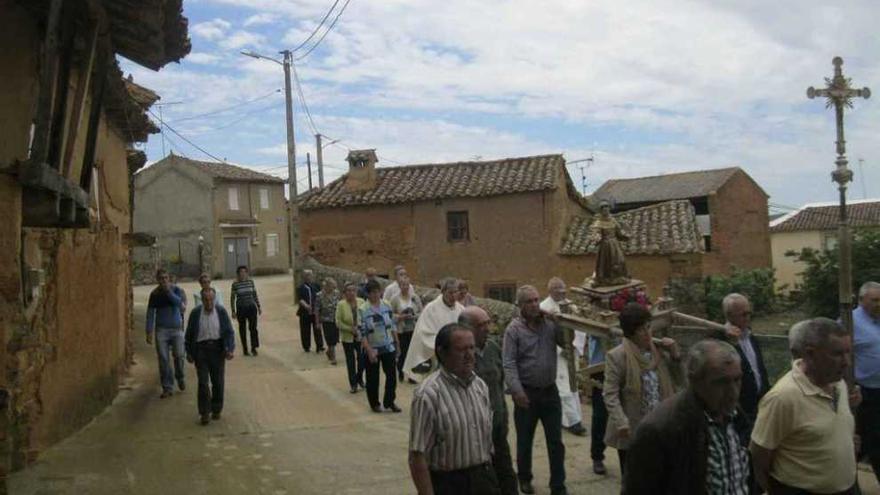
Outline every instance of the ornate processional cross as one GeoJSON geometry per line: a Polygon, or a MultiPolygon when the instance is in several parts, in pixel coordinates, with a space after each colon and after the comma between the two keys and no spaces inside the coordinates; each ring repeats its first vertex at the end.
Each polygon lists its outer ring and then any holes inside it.
{"type": "MultiPolygon", "coordinates": [[[[807,98],[821,97],[826,99],[826,108],[835,107],[837,140],[836,145],[837,157],[835,161],[836,169],[831,175],[834,182],[838,184],[840,205],[839,212],[838,242],[839,252],[839,304],[841,321],[851,336],[853,331],[852,312],[852,289],[851,240],[846,204],[846,184],[852,180],[853,173],[847,166],[844,132],[844,107],[853,108],[852,99],[858,97],[869,98],[871,93],[869,88],[855,89],[851,88],[851,79],[844,77],[842,73],[843,59],[836,56],[832,62],[834,66],[834,77],[825,79],[826,87],[821,89],[807,88],[807,98]]],[[[855,363],[850,368],[848,380],[852,384],[852,373],[855,363]]]]}

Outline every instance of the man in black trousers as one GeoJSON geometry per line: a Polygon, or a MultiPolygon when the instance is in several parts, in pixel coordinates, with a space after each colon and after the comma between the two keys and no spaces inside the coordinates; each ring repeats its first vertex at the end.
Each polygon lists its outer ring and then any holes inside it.
{"type": "Polygon", "coordinates": [[[324,351],[323,335],[317,325],[317,316],[315,312],[316,307],[317,295],[321,289],[320,285],[314,282],[314,273],[310,270],[303,270],[303,282],[297,289],[297,294],[298,306],[297,315],[299,319],[302,347],[305,352],[310,352],[311,346],[312,335],[314,335],[317,353],[324,351]]]}
{"type": "Polygon", "coordinates": [[[211,287],[201,290],[202,305],[195,308],[190,315],[185,334],[185,348],[187,361],[196,365],[198,380],[198,408],[201,425],[207,425],[211,419],[220,420],[223,405],[224,387],[225,361],[234,358],[235,338],[230,318],[225,308],[214,305],[215,291],[211,287]]]}

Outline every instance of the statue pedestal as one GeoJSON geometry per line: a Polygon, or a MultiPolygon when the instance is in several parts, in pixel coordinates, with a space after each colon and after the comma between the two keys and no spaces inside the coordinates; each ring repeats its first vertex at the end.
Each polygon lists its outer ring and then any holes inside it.
{"type": "Polygon", "coordinates": [[[619,294],[625,291],[632,293],[641,290],[647,292],[646,284],[642,280],[632,279],[628,283],[619,285],[594,287],[586,283],[582,286],[577,286],[569,288],[569,293],[577,299],[579,299],[581,304],[586,303],[595,307],[610,310],[611,306],[610,301],[619,294]]]}

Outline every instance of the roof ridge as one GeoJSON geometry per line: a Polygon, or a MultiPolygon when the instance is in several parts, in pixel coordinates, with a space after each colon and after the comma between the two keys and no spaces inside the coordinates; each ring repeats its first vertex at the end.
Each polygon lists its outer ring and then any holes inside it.
{"type": "Polygon", "coordinates": [[[738,166],[732,166],[728,167],[724,167],[712,169],[704,169],[688,171],[667,173],[648,176],[633,177],[629,178],[611,179],[608,180],[602,185],[614,182],[619,182],[640,180],[653,179],[663,177],[668,177],[678,175],[683,175],[700,173],[719,172],[732,172],[738,170],[742,170],[742,168],[738,166]]]}
{"type": "Polygon", "coordinates": [[[507,161],[516,161],[537,159],[544,158],[559,158],[564,160],[563,153],[555,153],[553,154],[546,154],[523,156],[508,157],[504,158],[489,160],[476,160],[451,162],[429,163],[408,164],[388,167],[377,167],[376,171],[387,170],[411,169],[418,168],[443,167],[447,167],[469,165],[485,165],[494,164],[507,161]]]}

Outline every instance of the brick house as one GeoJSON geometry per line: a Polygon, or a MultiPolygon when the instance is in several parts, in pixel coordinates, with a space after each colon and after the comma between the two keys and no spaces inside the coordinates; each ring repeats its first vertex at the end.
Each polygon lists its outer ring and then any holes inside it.
{"type": "MultiPolygon", "coordinates": [[[[770,222],[770,234],[773,266],[776,271],[776,280],[780,287],[787,286],[786,290],[793,290],[801,280],[800,272],[807,267],[792,257],[785,256],[786,252],[810,248],[817,250],[828,250],[836,246],[839,209],[838,203],[818,203],[805,205],[793,212],[789,213],[770,222]]],[[[847,209],[850,225],[856,229],[880,229],[880,199],[850,201],[847,205],[847,209]]]]}
{"type": "MultiPolygon", "coordinates": [[[[381,274],[390,274],[394,265],[403,264],[417,283],[430,286],[443,276],[456,276],[467,279],[475,295],[511,301],[517,285],[534,284],[543,291],[549,276],[560,275],[570,284],[579,284],[594,271],[596,246],[589,243],[585,231],[593,214],[584,198],[576,191],[566,171],[562,155],[546,155],[495,160],[377,168],[375,151],[361,150],[350,153],[348,173],[324,187],[302,195],[300,202],[301,250],[324,264],[359,271],[374,265],[381,274]]],[[[633,211],[622,222],[637,229],[627,248],[632,274],[649,282],[656,295],[672,274],[699,270],[701,250],[693,208],[685,201],[633,211]]]]}
{"type": "Polygon", "coordinates": [[[147,0],[140,2],[77,2],[54,0],[26,2],[0,0],[0,63],[6,68],[0,82],[0,206],[4,214],[0,227],[0,293],[0,492],[5,493],[6,472],[33,463],[39,452],[87,423],[114,399],[131,357],[132,307],[129,264],[130,257],[131,175],[146,162],[144,154],[131,148],[159,130],[145,114],[159,96],[124,77],[116,62],[117,54],[154,71],[185,56],[190,51],[186,18],[181,15],[181,0],[147,0]]]}
{"type": "Polygon", "coordinates": [[[704,242],[703,274],[727,274],[733,266],[746,269],[770,267],[771,263],[768,223],[768,194],[740,167],[732,167],[636,178],[608,180],[592,194],[591,199],[595,202],[606,200],[612,204],[613,211],[620,212],[672,200],[688,200],[693,206],[704,242]]]}
{"type": "Polygon", "coordinates": [[[137,232],[149,234],[156,237],[160,263],[184,276],[194,277],[204,270],[218,277],[234,278],[236,267],[246,264],[254,274],[287,272],[289,265],[289,247],[287,212],[283,179],[231,164],[199,161],[171,154],[135,175],[135,196],[134,227],[137,232]]]}

